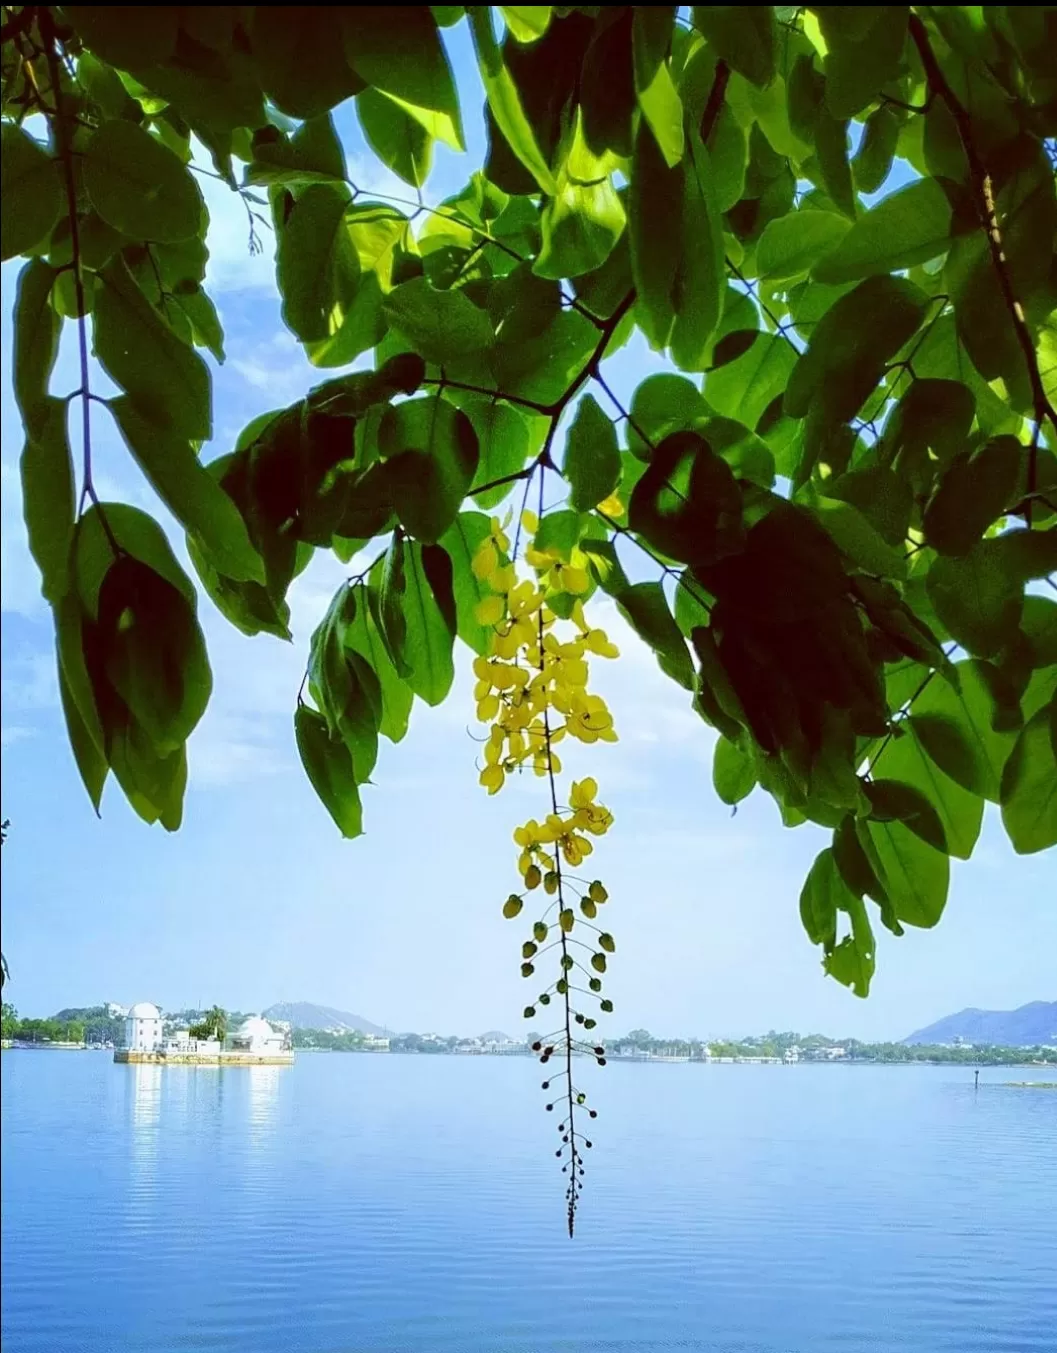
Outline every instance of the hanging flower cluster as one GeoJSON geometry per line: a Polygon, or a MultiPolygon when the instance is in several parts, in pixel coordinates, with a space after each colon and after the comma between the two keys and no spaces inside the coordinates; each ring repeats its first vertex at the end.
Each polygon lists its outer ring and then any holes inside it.
{"type": "MultiPolygon", "coordinates": [[[[589,656],[616,658],[619,651],[604,632],[587,622],[582,599],[590,585],[586,570],[551,547],[528,544],[523,557],[536,576],[521,579],[509,556],[510,542],[504,525],[495,517],[471,564],[485,594],[476,607],[476,619],[494,631],[490,653],[475,660],[477,718],[490,726],[479,783],[492,795],[502,789],[508,777],[529,767],[548,784],[550,807],[541,820],[529,819],[514,831],[523,890],[509,895],[502,909],[508,919],[520,915],[528,895],[541,887],[547,902],[522,947],[522,976],[533,978],[539,958],[553,951],[558,960],[558,977],[524,1009],[529,1020],[557,996],[563,1016],[560,1028],[532,1044],[544,1066],[556,1057],[564,1066],[542,1084],[546,1090],[557,1081],[562,1116],[558,1154],[570,1179],[567,1195],[569,1229],[572,1233],[583,1172],[582,1149],[592,1143],[576,1129],[576,1110],[597,1116],[573,1081],[573,1056],[588,1055],[604,1066],[604,1047],[574,1037],[574,1029],[593,1030],[597,1021],[575,1008],[574,994],[590,996],[608,1013],[613,1005],[600,994],[608,956],[616,949],[611,935],[592,924],[609,894],[600,880],[585,881],[574,873],[594,851],[592,838],[604,835],[613,823],[612,813],[597,800],[598,784],[590,777],[570,783],[567,805],[559,797],[558,779],[563,767],[554,746],[569,736],[583,743],[618,740],[605,700],[589,691],[589,656]]],[[[521,526],[535,535],[539,519],[524,512],[521,526]]]]}

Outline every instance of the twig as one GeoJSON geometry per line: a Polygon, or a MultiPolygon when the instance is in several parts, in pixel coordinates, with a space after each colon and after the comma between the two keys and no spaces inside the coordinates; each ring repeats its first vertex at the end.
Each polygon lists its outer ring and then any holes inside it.
{"type": "MultiPolygon", "coordinates": [[[[1023,354],[1031,388],[1036,423],[1048,419],[1057,433],[1057,413],[1045,392],[1032,339],[1021,304],[1014,291],[997,216],[991,177],[982,160],[974,142],[972,119],[947,79],[933,51],[925,25],[917,14],[910,13],[909,32],[919,52],[931,90],[943,100],[953,117],[967,159],[977,212],[987,239],[991,258],[1003,299],[1010,316],[1016,338],[1023,354]]],[[[1027,489],[1029,498],[1036,490],[1038,445],[1034,442],[1029,452],[1027,489]]]]}

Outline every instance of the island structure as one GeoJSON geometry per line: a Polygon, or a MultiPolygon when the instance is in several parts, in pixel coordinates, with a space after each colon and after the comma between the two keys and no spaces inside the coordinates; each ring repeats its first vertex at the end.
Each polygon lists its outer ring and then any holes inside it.
{"type": "Polygon", "coordinates": [[[291,1065],[295,1059],[288,1033],[277,1030],[266,1020],[258,1016],[250,1016],[233,1032],[222,1039],[192,1037],[188,1029],[178,1029],[169,1035],[165,1035],[161,1010],[151,1002],[138,1002],[128,1009],[125,1019],[125,1046],[114,1050],[114,1062],[160,1065],[254,1066],[261,1065],[291,1065]]]}

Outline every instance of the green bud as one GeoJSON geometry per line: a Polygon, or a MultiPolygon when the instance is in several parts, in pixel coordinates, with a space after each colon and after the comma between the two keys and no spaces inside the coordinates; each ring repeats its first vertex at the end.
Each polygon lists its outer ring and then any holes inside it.
{"type": "Polygon", "coordinates": [[[567,934],[571,931],[574,925],[575,917],[571,908],[563,908],[559,914],[559,923],[562,931],[567,934]]]}
{"type": "Polygon", "coordinates": [[[614,1009],[612,1001],[608,999],[603,999],[600,1003],[600,1008],[603,1012],[612,1013],[613,1009],[614,1009]]]}
{"type": "Polygon", "coordinates": [[[523,959],[530,959],[537,953],[537,945],[531,941],[526,941],[522,947],[522,953],[523,959]]]}
{"type": "Polygon", "coordinates": [[[534,972],[534,966],[530,963],[526,962],[521,964],[521,975],[526,978],[532,976],[534,972]]]}
{"type": "Polygon", "coordinates": [[[595,902],[600,904],[605,902],[608,897],[607,891],[600,880],[593,880],[589,887],[588,893],[590,898],[595,902]]]}
{"type": "Polygon", "coordinates": [[[598,942],[601,948],[609,953],[615,953],[615,942],[611,934],[603,932],[598,936],[598,942]]]}
{"type": "Polygon", "coordinates": [[[589,919],[594,919],[597,915],[597,904],[587,896],[580,902],[580,907],[583,915],[589,919]]]}
{"type": "Polygon", "coordinates": [[[523,905],[522,899],[517,895],[511,894],[503,905],[502,914],[507,919],[512,919],[516,917],[522,909],[523,905]]]}
{"type": "Polygon", "coordinates": [[[524,876],[524,881],[526,886],[529,890],[533,890],[539,886],[542,879],[542,875],[539,867],[533,864],[529,867],[524,876]]]}
{"type": "Polygon", "coordinates": [[[557,892],[559,884],[559,875],[554,871],[548,871],[544,877],[543,882],[546,893],[552,895],[557,892]]]}
{"type": "Polygon", "coordinates": [[[598,972],[605,972],[607,965],[604,953],[593,953],[590,960],[592,966],[598,972]]]}
{"type": "Polygon", "coordinates": [[[542,921],[538,921],[534,923],[533,930],[534,939],[539,943],[543,943],[547,938],[549,931],[548,926],[542,921]]]}

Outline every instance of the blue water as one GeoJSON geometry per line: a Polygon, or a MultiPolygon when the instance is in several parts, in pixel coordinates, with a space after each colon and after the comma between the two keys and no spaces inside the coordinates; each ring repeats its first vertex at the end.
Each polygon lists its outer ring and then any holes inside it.
{"type": "Polygon", "coordinates": [[[2,1056],[2,1346],[5,1353],[231,1353],[479,1353],[699,1350],[748,1353],[884,1350],[1045,1353],[1057,1351],[1057,1092],[1003,1087],[1001,1082],[1045,1073],[987,1069],[975,1094],[969,1069],[611,1064],[592,1078],[599,1112],[576,1242],[564,1237],[561,1187],[534,1063],[524,1059],[303,1054],[294,1068],[218,1069],[115,1066],[106,1054],[12,1051],[2,1056]]]}

